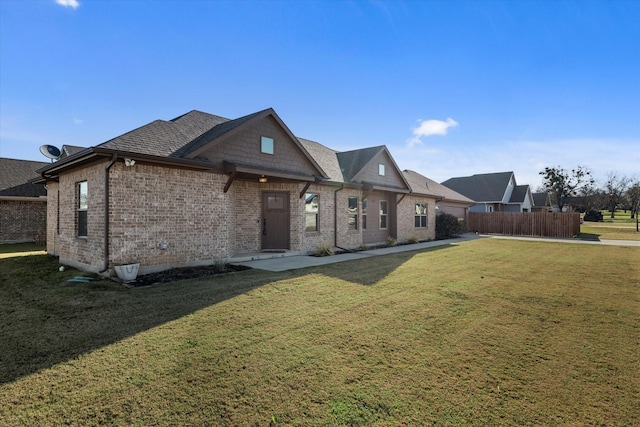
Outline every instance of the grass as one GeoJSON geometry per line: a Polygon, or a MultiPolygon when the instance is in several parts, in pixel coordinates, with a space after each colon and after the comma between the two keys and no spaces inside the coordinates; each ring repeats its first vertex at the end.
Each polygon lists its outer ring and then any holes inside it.
{"type": "Polygon", "coordinates": [[[619,211],[615,211],[615,218],[610,218],[610,212],[606,211],[601,211],[604,217],[602,222],[585,222],[581,225],[579,238],[587,240],[631,240],[640,241],[640,233],[636,231],[636,226],[635,219],[630,219],[630,211],[625,212],[619,211]]]}
{"type": "Polygon", "coordinates": [[[0,424],[13,425],[416,425],[634,425],[640,424],[640,369],[637,358],[640,330],[640,248],[479,239],[428,251],[402,253],[282,273],[253,270],[206,280],[194,280],[131,290],[107,281],[78,285],[63,281],[72,271],[58,272],[56,260],[44,255],[0,260],[0,424]]]}
{"type": "Polygon", "coordinates": [[[19,256],[37,255],[41,255],[45,253],[46,249],[43,245],[39,245],[35,243],[18,243],[16,244],[0,244],[0,259],[19,256]]]}

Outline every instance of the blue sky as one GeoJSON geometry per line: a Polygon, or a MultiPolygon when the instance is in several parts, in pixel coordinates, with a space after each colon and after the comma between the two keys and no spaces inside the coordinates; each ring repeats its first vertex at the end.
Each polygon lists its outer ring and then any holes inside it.
{"type": "Polygon", "coordinates": [[[601,182],[610,170],[632,178],[640,173],[640,1],[435,1],[182,1],[0,0],[0,157],[46,160],[37,150],[41,144],[93,146],[159,118],[169,120],[194,109],[234,119],[271,106],[295,134],[341,151],[386,144],[401,169],[412,169],[440,182],[451,177],[514,170],[518,184],[540,185],[539,172],[546,166],[587,166],[601,182]]]}

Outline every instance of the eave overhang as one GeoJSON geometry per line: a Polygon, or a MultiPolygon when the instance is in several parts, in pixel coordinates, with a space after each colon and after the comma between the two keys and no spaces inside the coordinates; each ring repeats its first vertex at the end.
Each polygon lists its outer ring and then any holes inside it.
{"type": "Polygon", "coordinates": [[[47,196],[30,197],[26,196],[0,196],[0,200],[9,201],[35,202],[46,202],[47,200],[47,196]]]}
{"type": "Polygon", "coordinates": [[[411,193],[411,190],[406,188],[395,187],[379,185],[379,184],[363,182],[363,189],[366,191],[383,191],[396,193],[407,194],[411,193]]]}
{"type": "Polygon", "coordinates": [[[115,155],[117,159],[122,160],[126,158],[141,162],[175,167],[188,169],[209,171],[214,172],[219,171],[220,168],[214,164],[199,160],[176,158],[161,156],[155,156],[141,153],[137,153],[96,147],[92,147],[58,161],[36,171],[41,174],[42,179],[34,182],[41,183],[56,178],[62,172],[72,169],[94,162],[104,160],[111,158],[115,155]]]}

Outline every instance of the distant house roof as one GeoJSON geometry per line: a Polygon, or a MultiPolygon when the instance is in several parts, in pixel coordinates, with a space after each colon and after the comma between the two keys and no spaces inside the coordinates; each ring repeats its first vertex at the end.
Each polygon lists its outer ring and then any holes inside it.
{"type": "Polygon", "coordinates": [[[500,202],[503,198],[508,185],[513,176],[513,172],[502,172],[498,173],[476,174],[471,176],[450,178],[441,184],[477,202],[500,202]]]}
{"type": "Polygon", "coordinates": [[[36,171],[50,163],[35,161],[23,160],[4,158],[0,158],[0,196],[35,197],[46,196],[47,192],[44,185],[29,182],[40,177],[36,171]]]}
{"type": "Polygon", "coordinates": [[[417,172],[409,170],[404,170],[402,173],[412,189],[412,193],[431,196],[435,196],[437,199],[447,201],[461,203],[469,205],[473,205],[475,202],[469,198],[455,191],[424,176],[417,172]]]}
{"type": "Polygon", "coordinates": [[[514,188],[509,201],[511,203],[522,203],[524,202],[526,197],[529,190],[529,185],[516,185],[514,188]]]}
{"type": "Polygon", "coordinates": [[[542,192],[540,193],[534,193],[532,194],[534,202],[534,206],[550,206],[550,201],[549,194],[547,193],[542,192]]]}

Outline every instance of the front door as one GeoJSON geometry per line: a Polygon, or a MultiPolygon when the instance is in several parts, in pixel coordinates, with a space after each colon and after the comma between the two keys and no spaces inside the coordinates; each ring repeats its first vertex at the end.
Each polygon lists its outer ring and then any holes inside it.
{"type": "Polygon", "coordinates": [[[289,193],[285,192],[263,192],[262,197],[262,248],[268,250],[289,249],[289,237],[290,233],[289,224],[289,193]]]}

